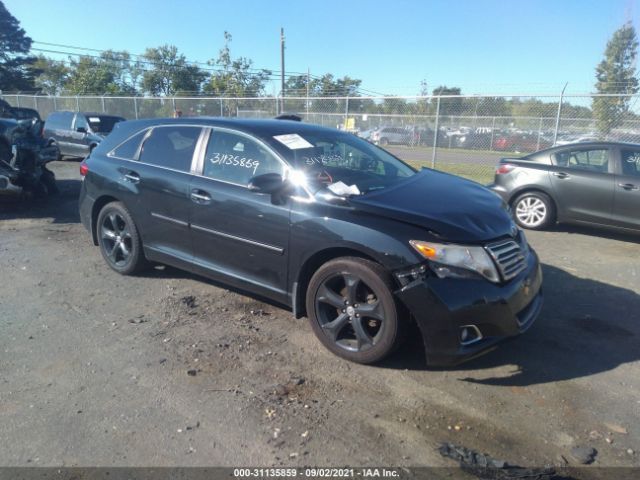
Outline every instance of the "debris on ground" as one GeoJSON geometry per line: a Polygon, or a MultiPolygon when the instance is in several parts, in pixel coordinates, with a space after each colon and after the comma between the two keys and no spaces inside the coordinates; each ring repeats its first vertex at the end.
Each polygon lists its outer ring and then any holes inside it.
{"type": "Polygon", "coordinates": [[[562,478],[556,475],[555,469],[551,468],[525,468],[508,464],[506,461],[495,459],[488,455],[479,453],[467,448],[449,443],[442,443],[438,449],[440,454],[445,457],[458,461],[461,469],[466,472],[476,476],[481,479],[494,480],[520,479],[537,480],[550,480],[562,478]]]}
{"type": "Polygon", "coordinates": [[[180,300],[182,304],[189,308],[193,308],[197,307],[196,297],[192,295],[188,295],[181,298],[181,300],[180,300]]]}
{"type": "Polygon", "coordinates": [[[609,423],[605,422],[604,424],[608,429],[611,433],[612,432],[625,435],[629,433],[628,432],[626,428],[620,425],[612,423],[609,423]]]}
{"type": "Polygon", "coordinates": [[[195,369],[190,369],[186,371],[189,376],[196,376],[197,372],[197,370],[195,369]]]}
{"type": "Polygon", "coordinates": [[[133,318],[131,318],[127,321],[130,323],[135,324],[140,324],[148,322],[149,320],[147,317],[146,319],[144,313],[133,318]]]}
{"type": "Polygon", "coordinates": [[[593,462],[598,452],[595,448],[581,446],[577,446],[571,449],[571,454],[572,458],[581,464],[589,464],[593,462]]]}

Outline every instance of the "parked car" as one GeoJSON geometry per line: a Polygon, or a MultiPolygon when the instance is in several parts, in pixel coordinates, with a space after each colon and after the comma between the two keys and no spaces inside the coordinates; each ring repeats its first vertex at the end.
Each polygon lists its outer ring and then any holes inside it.
{"type": "Polygon", "coordinates": [[[476,131],[470,132],[452,137],[450,147],[455,148],[473,149],[490,150],[493,136],[491,132],[480,130],[476,131]]]}
{"type": "Polygon", "coordinates": [[[374,131],[371,135],[371,141],[378,145],[384,146],[393,144],[408,145],[414,145],[418,143],[418,136],[413,130],[401,127],[383,127],[374,131]]]}
{"type": "Polygon", "coordinates": [[[551,146],[552,142],[544,136],[539,136],[538,134],[518,133],[513,133],[499,136],[493,140],[493,149],[499,151],[508,151],[520,153],[527,152],[533,152],[547,148],[551,146]]]}
{"type": "Polygon", "coordinates": [[[57,159],[59,154],[58,148],[41,137],[42,123],[35,120],[20,120],[0,118],[0,194],[26,194],[36,196],[43,196],[54,194],[58,192],[54,173],[47,168],[46,164],[57,159]]]}
{"type": "Polygon", "coordinates": [[[574,143],[595,142],[602,140],[597,135],[593,134],[587,134],[585,135],[566,135],[558,138],[554,145],[555,146],[560,146],[574,143]]]}
{"type": "Polygon", "coordinates": [[[84,157],[90,153],[112,130],[117,123],[126,120],[122,117],[97,113],[62,111],[51,112],[46,120],[43,134],[45,138],[53,140],[59,148],[61,156],[84,157]]]}
{"type": "Polygon", "coordinates": [[[515,225],[502,201],[485,187],[462,178],[428,169],[418,172],[384,150],[352,134],[305,123],[279,120],[191,118],[130,121],[121,123],[80,165],[83,180],[80,197],[80,217],[109,267],[125,276],[140,271],[150,261],[176,266],[289,306],[297,318],[306,314],[318,339],[333,353],[355,362],[370,363],[383,359],[399,345],[409,323],[415,321],[423,336],[428,361],[434,365],[452,364],[485,351],[501,340],[526,331],[539,313],[542,301],[539,259],[515,225]]]}
{"type": "Polygon", "coordinates": [[[640,231],[640,145],[610,142],[591,142],[556,147],[519,158],[502,159],[496,171],[494,183],[491,188],[503,198],[512,208],[515,221],[523,228],[544,229],[558,222],[573,222],[640,231]]]}

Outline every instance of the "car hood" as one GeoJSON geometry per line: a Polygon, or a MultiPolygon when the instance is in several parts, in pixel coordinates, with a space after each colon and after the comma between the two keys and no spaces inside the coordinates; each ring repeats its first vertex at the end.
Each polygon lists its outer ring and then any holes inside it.
{"type": "Polygon", "coordinates": [[[515,226],[501,199],[482,185],[456,176],[432,170],[426,169],[404,181],[380,191],[376,191],[359,197],[353,196],[349,200],[354,207],[362,211],[384,216],[423,227],[433,232],[445,240],[464,243],[478,243],[513,234],[515,226]]]}

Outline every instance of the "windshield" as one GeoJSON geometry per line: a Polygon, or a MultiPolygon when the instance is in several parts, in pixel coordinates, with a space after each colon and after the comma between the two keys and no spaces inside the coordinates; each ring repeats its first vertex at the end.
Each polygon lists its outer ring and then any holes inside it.
{"type": "Polygon", "coordinates": [[[385,188],[409,177],[417,173],[414,169],[376,146],[353,135],[341,132],[319,131],[314,133],[306,132],[301,135],[295,134],[274,136],[275,140],[281,143],[279,150],[285,153],[294,168],[304,174],[308,186],[313,193],[325,187],[339,195],[356,195],[385,188]]]}
{"type": "Polygon", "coordinates": [[[88,116],[87,119],[89,123],[91,130],[96,133],[110,133],[113,129],[116,123],[125,120],[121,117],[105,116],[88,116]]]}

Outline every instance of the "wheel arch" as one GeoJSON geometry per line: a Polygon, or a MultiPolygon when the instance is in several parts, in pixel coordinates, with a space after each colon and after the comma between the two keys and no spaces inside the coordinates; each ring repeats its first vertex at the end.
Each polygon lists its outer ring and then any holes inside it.
{"type": "Polygon", "coordinates": [[[109,203],[114,202],[120,201],[120,200],[110,195],[103,195],[95,200],[92,207],[91,216],[91,232],[92,238],[94,245],[98,246],[97,225],[97,219],[99,214],[103,207],[109,203]]]}
{"type": "Polygon", "coordinates": [[[310,256],[302,265],[298,272],[298,274],[293,286],[292,299],[292,308],[295,318],[300,318],[306,315],[306,304],[305,300],[308,286],[313,275],[323,264],[334,259],[342,257],[355,257],[368,260],[382,266],[380,262],[370,255],[360,250],[350,247],[331,247],[319,251],[310,256]]]}

